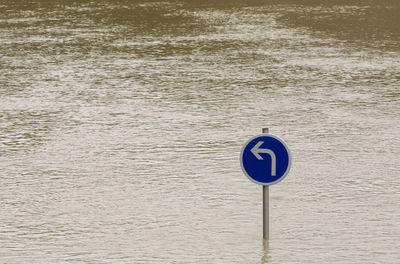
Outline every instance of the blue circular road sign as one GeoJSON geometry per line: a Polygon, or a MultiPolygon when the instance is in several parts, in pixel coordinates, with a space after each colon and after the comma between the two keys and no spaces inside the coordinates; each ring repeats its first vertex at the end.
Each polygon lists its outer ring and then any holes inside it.
{"type": "Polygon", "coordinates": [[[252,181],[258,184],[265,185],[271,185],[280,182],[289,172],[291,165],[291,154],[285,142],[278,137],[270,134],[262,134],[249,139],[242,149],[240,160],[242,169],[246,176],[252,181]]]}

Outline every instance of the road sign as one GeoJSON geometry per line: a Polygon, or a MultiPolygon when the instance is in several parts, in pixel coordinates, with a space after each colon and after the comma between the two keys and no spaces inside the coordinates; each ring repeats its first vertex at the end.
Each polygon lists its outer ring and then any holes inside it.
{"type": "Polygon", "coordinates": [[[258,184],[265,185],[270,185],[278,183],[288,174],[291,164],[291,155],[287,146],[283,140],[276,136],[269,134],[262,134],[252,138],[243,146],[240,160],[242,169],[246,176],[248,176],[250,180],[258,184]]]}

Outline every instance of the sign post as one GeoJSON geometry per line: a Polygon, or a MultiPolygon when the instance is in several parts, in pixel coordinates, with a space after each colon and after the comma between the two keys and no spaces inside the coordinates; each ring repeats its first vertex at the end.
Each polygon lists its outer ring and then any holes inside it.
{"type": "MultiPolygon", "coordinates": [[[[265,239],[269,239],[269,185],[264,185],[262,186],[263,190],[263,238],[265,239]]],[[[265,134],[269,133],[269,129],[267,128],[263,128],[261,132],[265,134]]]]}
{"type": "Polygon", "coordinates": [[[285,142],[278,137],[270,134],[268,128],[263,128],[262,134],[252,138],[243,146],[240,159],[242,169],[245,175],[252,181],[263,186],[263,239],[269,239],[269,185],[276,184],[285,178],[289,171],[291,166],[291,154],[285,142]]]}

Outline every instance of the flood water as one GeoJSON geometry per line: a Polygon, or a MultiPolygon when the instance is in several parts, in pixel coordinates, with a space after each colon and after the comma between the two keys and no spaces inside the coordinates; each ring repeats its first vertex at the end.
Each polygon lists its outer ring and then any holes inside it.
{"type": "Polygon", "coordinates": [[[124,0],[80,1],[12,1],[0,0],[0,263],[349,263],[399,263],[400,233],[400,3],[396,0],[352,0],[178,1],[132,1],[124,0]],[[260,134],[263,127],[284,139],[292,152],[292,169],[284,181],[270,187],[270,241],[262,243],[262,187],[251,182],[242,173],[239,162],[241,147],[250,137],[260,134]]]}

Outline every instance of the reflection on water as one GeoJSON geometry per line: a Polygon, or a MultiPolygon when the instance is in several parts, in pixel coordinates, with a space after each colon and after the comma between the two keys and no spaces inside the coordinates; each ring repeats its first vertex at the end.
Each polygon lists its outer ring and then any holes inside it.
{"type": "Polygon", "coordinates": [[[261,264],[268,263],[269,263],[269,240],[263,240],[263,253],[264,253],[261,260],[261,264]]]}
{"type": "Polygon", "coordinates": [[[18,1],[0,1],[0,181],[0,263],[58,263],[62,262],[99,263],[396,263],[400,257],[398,251],[400,230],[397,224],[399,192],[399,99],[400,71],[398,1],[285,0],[211,1],[18,1]],[[262,243],[261,187],[250,183],[241,173],[238,158],[241,146],[251,136],[260,133],[263,126],[286,140],[293,153],[292,171],[285,181],[271,188],[271,241],[262,243]]]}

